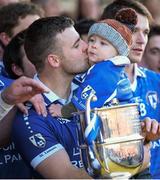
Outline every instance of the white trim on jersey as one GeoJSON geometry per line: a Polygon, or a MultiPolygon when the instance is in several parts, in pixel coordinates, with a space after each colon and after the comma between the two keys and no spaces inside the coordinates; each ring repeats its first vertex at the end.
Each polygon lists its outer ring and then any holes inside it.
{"type": "Polygon", "coordinates": [[[13,107],[13,105],[10,105],[4,102],[1,96],[1,91],[0,93],[0,120],[2,120],[5,116],[13,107]]]}
{"type": "Polygon", "coordinates": [[[33,160],[32,158],[31,165],[34,169],[44,160],[53,154],[57,152],[62,149],[64,149],[64,148],[61,144],[57,144],[47,149],[41,153],[37,155],[33,160]]]}
{"type": "Polygon", "coordinates": [[[137,86],[137,77],[139,76],[140,77],[144,77],[145,79],[146,75],[142,72],[144,71],[141,71],[141,70],[136,63],[135,65],[134,63],[134,79],[132,84],[131,82],[131,88],[133,92],[136,90],[137,86]]]}

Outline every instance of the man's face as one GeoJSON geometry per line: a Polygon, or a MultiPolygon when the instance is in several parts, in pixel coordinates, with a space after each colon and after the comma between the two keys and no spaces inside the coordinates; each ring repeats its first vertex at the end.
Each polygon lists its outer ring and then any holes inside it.
{"type": "Polygon", "coordinates": [[[151,37],[150,38],[147,44],[143,57],[143,62],[145,63],[146,67],[150,69],[159,73],[160,73],[160,35],[155,35],[151,37]]]}
{"type": "Polygon", "coordinates": [[[40,16],[38,15],[27,15],[26,17],[22,18],[19,19],[19,23],[18,24],[14,29],[13,27],[12,34],[13,32],[13,37],[20,32],[24,30],[30,26],[34,21],[40,18],[40,16]]]}
{"type": "Polygon", "coordinates": [[[139,14],[137,14],[138,18],[137,26],[136,24],[135,30],[132,36],[132,44],[130,50],[129,57],[132,63],[139,63],[141,61],[146,45],[148,40],[149,26],[149,22],[147,17],[139,14]]]}
{"type": "Polygon", "coordinates": [[[59,40],[59,44],[62,48],[62,54],[63,58],[61,60],[61,67],[62,67],[64,72],[68,74],[74,75],[85,72],[89,67],[88,63],[87,46],[87,45],[82,39],[81,40],[79,35],[74,28],[75,27],[71,27],[67,28],[61,33],[57,35],[57,39],[59,40]]]}

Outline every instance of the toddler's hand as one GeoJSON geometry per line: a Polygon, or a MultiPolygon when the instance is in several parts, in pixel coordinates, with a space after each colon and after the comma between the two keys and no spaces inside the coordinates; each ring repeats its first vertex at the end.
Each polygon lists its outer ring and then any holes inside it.
{"type": "Polygon", "coordinates": [[[49,111],[52,116],[55,117],[57,116],[62,117],[61,111],[62,107],[62,105],[58,104],[51,104],[49,108],[49,111]]]}

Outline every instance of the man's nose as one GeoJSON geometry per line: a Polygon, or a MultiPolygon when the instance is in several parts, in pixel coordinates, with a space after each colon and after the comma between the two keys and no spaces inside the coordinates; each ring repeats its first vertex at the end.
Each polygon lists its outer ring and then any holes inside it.
{"type": "Polygon", "coordinates": [[[139,32],[138,36],[137,41],[139,44],[143,44],[147,43],[148,37],[144,35],[144,33],[143,32],[139,32]]]}

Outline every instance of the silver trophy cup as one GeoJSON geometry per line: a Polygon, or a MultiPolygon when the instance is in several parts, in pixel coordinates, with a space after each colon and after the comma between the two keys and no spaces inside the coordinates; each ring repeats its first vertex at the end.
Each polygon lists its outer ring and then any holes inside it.
{"type": "Polygon", "coordinates": [[[141,130],[139,117],[138,104],[135,103],[122,105],[117,105],[115,102],[114,105],[110,107],[104,107],[100,108],[90,109],[90,100],[96,100],[96,97],[93,95],[88,98],[86,106],[86,112],[82,112],[74,113],[74,118],[78,119],[79,124],[78,128],[79,140],[79,144],[81,151],[81,156],[85,167],[91,176],[95,177],[108,178],[128,178],[138,172],[142,164],[143,160],[143,138],[141,135],[141,130]]]}

